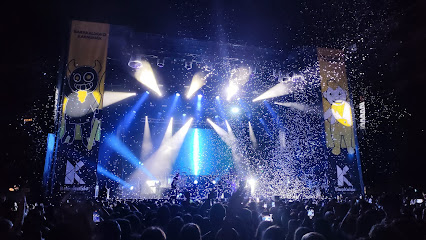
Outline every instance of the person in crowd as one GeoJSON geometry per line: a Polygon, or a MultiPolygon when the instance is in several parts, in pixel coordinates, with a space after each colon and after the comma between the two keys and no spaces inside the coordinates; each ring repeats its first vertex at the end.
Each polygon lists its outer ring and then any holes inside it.
{"type": "Polygon", "coordinates": [[[11,240],[132,240],[140,239],[148,240],[192,240],[262,240],[266,239],[309,240],[370,240],[393,239],[426,239],[425,204],[408,204],[405,198],[392,194],[385,194],[379,197],[377,202],[369,202],[359,198],[333,199],[325,199],[314,202],[310,200],[289,201],[280,199],[273,208],[264,208],[263,204],[271,200],[253,201],[247,195],[244,188],[239,188],[227,199],[191,199],[188,193],[184,200],[172,202],[168,199],[149,199],[131,200],[109,199],[83,200],[65,198],[58,202],[32,203],[27,201],[26,195],[20,192],[12,196],[1,195],[0,200],[0,239],[11,240]],[[270,216],[271,213],[273,218],[262,222],[262,216],[270,216]],[[308,216],[307,209],[314,209],[314,216],[308,216]],[[95,217],[94,213],[98,213],[99,217],[95,217]]]}

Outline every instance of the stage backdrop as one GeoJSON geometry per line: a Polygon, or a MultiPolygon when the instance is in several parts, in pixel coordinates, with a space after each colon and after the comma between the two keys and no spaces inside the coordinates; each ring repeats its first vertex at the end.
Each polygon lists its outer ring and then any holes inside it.
{"type": "Polygon", "coordinates": [[[70,35],[68,59],[66,67],[66,72],[62,87],[61,100],[61,118],[60,125],[57,135],[56,151],[52,195],[58,197],[66,193],[71,193],[71,197],[79,197],[88,198],[93,197],[96,183],[96,174],[101,126],[101,114],[104,86],[109,30],[109,24],[76,21],[72,21],[70,35]]]}
{"type": "Polygon", "coordinates": [[[329,173],[331,181],[330,184],[330,190],[336,194],[353,193],[362,193],[363,186],[360,161],[356,141],[356,131],[351,98],[346,74],[343,50],[318,48],[318,58],[321,81],[322,103],[323,103],[325,132],[326,136],[327,155],[330,165],[329,173]]]}

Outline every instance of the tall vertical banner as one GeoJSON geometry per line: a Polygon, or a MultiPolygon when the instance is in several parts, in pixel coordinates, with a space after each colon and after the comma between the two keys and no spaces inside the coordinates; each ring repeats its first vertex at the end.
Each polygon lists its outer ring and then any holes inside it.
{"type": "Polygon", "coordinates": [[[330,182],[332,190],[335,194],[354,193],[362,193],[363,188],[361,171],[361,167],[359,163],[359,156],[356,137],[352,108],[346,72],[343,52],[340,50],[332,49],[318,48],[318,58],[321,83],[322,100],[324,113],[324,122],[327,152],[326,153],[331,167],[329,176],[331,180],[330,182]]]}
{"type": "Polygon", "coordinates": [[[66,68],[66,78],[63,83],[60,114],[61,118],[57,140],[54,185],[53,193],[59,196],[65,193],[71,193],[71,196],[89,198],[94,196],[96,181],[96,174],[101,128],[101,115],[104,87],[108,43],[109,31],[109,24],[76,21],[72,21],[70,37],[68,58],[66,68]]]}

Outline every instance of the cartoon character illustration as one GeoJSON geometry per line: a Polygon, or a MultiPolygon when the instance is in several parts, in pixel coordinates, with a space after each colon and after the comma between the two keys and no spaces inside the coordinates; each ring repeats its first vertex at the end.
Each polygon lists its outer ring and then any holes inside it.
{"type": "Polygon", "coordinates": [[[323,99],[324,115],[327,146],[327,147],[332,148],[332,153],[338,156],[341,152],[341,148],[346,148],[349,154],[353,154],[355,145],[354,138],[352,115],[351,107],[349,103],[347,91],[333,79],[329,79],[326,84],[327,84],[323,96],[326,100],[325,102],[323,99]]]}
{"type": "Polygon", "coordinates": [[[74,59],[68,63],[68,68],[69,74],[67,83],[71,93],[64,97],[62,109],[62,120],[60,136],[62,143],[73,144],[74,140],[81,140],[89,151],[95,143],[95,140],[99,141],[100,129],[100,121],[98,116],[99,112],[98,108],[100,105],[102,97],[99,89],[102,67],[99,61],[95,61],[93,66],[77,66],[74,59]]]}

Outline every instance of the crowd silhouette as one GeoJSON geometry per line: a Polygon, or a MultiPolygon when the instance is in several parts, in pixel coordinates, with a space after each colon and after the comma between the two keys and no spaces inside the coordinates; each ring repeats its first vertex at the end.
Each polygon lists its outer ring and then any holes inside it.
{"type": "Polygon", "coordinates": [[[55,203],[28,203],[23,193],[14,198],[10,198],[3,195],[0,200],[0,239],[47,240],[194,240],[343,240],[425,239],[425,203],[410,204],[408,200],[399,195],[385,194],[372,201],[357,197],[343,199],[303,200],[294,200],[267,198],[259,200],[248,197],[246,191],[241,188],[234,192],[229,199],[208,198],[203,200],[193,200],[188,195],[184,200],[168,199],[144,199],[139,200],[111,199],[79,201],[70,199],[55,203]]]}

